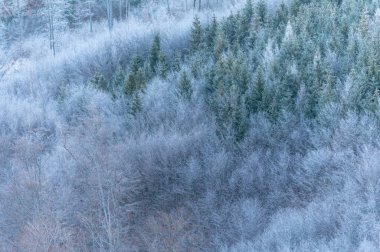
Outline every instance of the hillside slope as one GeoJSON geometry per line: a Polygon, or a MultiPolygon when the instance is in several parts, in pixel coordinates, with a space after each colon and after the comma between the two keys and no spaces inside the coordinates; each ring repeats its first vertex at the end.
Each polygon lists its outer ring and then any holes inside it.
{"type": "Polygon", "coordinates": [[[20,44],[14,44],[9,53],[1,53],[0,84],[0,242],[0,249],[7,251],[376,251],[380,249],[379,240],[379,154],[380,22],[380,7],[371,1],[293,0],[285,3],[278,1],[248,1],[211,12],[192,13],[179,19],[171,17],[147,23],[132,19],[127,22],[115,23],[112,31],[101,28],[105,23],[96,24],[92,35],[80,28],[62,33],[61,40],[73,43],[61,43],[54,58],[40,36],[30,37],[20,44]],[[41,50],[32,50],[37,44],[41,50]]]}

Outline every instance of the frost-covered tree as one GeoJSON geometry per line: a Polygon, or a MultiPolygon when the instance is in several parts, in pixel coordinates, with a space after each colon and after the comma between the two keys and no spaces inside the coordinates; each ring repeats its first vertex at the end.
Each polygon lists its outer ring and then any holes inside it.
{"type": "Polygon", "coordinates": [[[143,89],[145,85],[146,79],[144,75],[144,72],[142,68],[142,63],[140,58],[136,57],[133,61],[129,71],[128,77],[127,77],[124,88],[124,92],[127,96],[131,96],[136,92],[143,89]]]}
{"type": "Polygon", "coordinates": [[[203,32],[199,17],[195,16],[192,27],[191,32],[191,48],[192,52],[194,52],[200,50],[202,45],[203,39],[203,32]]]}
{"type": "Polygon", "coordinates": [[[67,20],[65,16],[65,11],[67,8],[67,2],[64,0],[45,0],[45,7],[43,10],[46,19],[47,33],[48,31],[49,41],[49,46],[54,56],[55,56],[57,47],[57,32],[64,30],[67,26],[67,20]]]}
{"type": "Polygon", "coordinates": [[[159,71],[159,66],[161,51],[161,41],[159,33],[158,35],[157,33],[154,37],[150,50],[149,55],[149,70],[150,70],[152,74],[157,74],[159,71]]]}
{"type": "Polygon", "coordinates": [[[180,77],[178,89],[178,93],[184,98],[188,100],[190,100],[192,96],[193,92],[192,86],[191,85],[191,81],[188,76],[186,72],[184,72],[186,71],[182,72],[180,77]]]}

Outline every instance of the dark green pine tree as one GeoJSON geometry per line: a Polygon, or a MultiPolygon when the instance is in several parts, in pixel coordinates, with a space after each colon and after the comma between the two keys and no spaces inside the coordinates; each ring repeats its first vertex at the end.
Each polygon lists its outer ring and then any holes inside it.
{"type": "Polygon", "coordinates": [[[223,53],[225,51],[228,49],[228,41],[224,31],[225,30],[219,29],[217,34],[214,46],[214,55],[217,60],[223,53]]]}
{"type": "Polygon", "coordinates": [[[236,83],[237,86],[239,91],[239,95],[244,95],[247,91],[250,79],[248,66],[247,61],[244,55],[244,52],[240,50],[240,51],[237,52],[236,58],[233,63],[233,66],[231,74],[232,74],[232,81],[236,83]]]}
{"type": "Polygon", "coordinates": [[[319,103],[319,107],[322,107],[334,101],[336,97],[335,88],[336,86],[340,86],[340,82],[339,79],[336,79],[330,74],[329,73],[326,79],[326,83],[323,86],[320,93],[319,103]]]}
{"type": "Polygon", "coordinates": [[[212,106],[212,104],[211,104],[215,90],[216,90],[216,80],[215,82],[216,76],[216,67],[217,66],[213,65],[209,67],[205,73],[206,85],[205,91],[206,97],[206,101],[211,108],[212,106]]]}
{"type": "MultiPolygon", "coordinates": [[[[224,116],[219,116],[223,113],[220,108],[221,106],[220,104],[223,97],[226,93],[228,89],[227,84],[228,73],[228,69],[226,60],[226,56],[221,56],[216,62],[208,73],[207,76],[207,92],[209,100],[208,101],[211,109],[217,114],[217,118],[221,118],[224,116]]],[[[222,106],[225,107],[227,106],[222,106]]]]}
{"type": "Polygon", "coordinates": [[[241,19],[240,21],[238,38],[240,44],[243,44],[245,40],[249,37],[250,31],[250,27],[252,22],[253,14],[253,9],[252,0],[247,0],[247,1],[242,11],[241,19]]]}
{"type": "Polygon", "coordinates": [[[159,68],[159,74],[160,78],[165,79],[167,76],[169,71],[169,67],[167,62],[165,54],[162,51],[159,56],[159,65],[158,70],[159,68]]]}
{"type": "Polygon", "coordinates": [[[145,79],[144,72],[141,66],[141,59],[137,57],[133,60],[130,70],[130,72],[127,79],[125,83],[124,90],[125,95],[130,96],[131,96],[136,92],[144,89],[145,85],[145,79]]]}
{"type": "Polygon", "coordinates": [[[291,3],[290,8],[290,12],[291,16],[297,16],[298,13],[300,9],[301,5],[301,0],[293,0],[291,3]]]}
{"type": "Polygon", "coordinates": [[[120,65],[117,69],[116,73],[113,80],[113,84],[116,89],[124,84],[125,82],[126,76],[125,78],[125,73],[121,66],[120,65]]]}
{"type": "Polygon", "coordinates": [[[113,98],[116,98],[120,92],[122,88],[124,83],[125,83],[126,77],[124,71],[121,66],[118,66],[118,67],[114,76],[113,80],[113,84],[110,91],[113,98]]]}
{"type": "Polygon", "coordinates": [[[161,40],[159,34],[156,34],[154,37],[153,42],[150,49],[148,64],[149,62],[149,71],[154,75],[156,75],[157,74],[159,70],[158,67],[160,59],[161,49],[161,40]]]}
{"type": "Polygon", "coordinates": [[[261,66],[256,71],[256,73],[250,93],[247,97],[246,104],[247,110],[249,114],[253,114],[264,109],[265,89],[265,82],[264,72],[261,66]]]}
{"type": "Polygon", "coordinates": [[[90,79],[90,82],[95,88],[106,91],[107,89],[108,91],[108,83],[107,81],[101,73],[97,71],[94,76],[90,79]]]}
{"type": "Polygon", "coordinates": [[[207,49],[211,52],[213,52],[215,46],[215,42],[217,38],[218,28],[218,23],[216,18],[214,14],[211,23],[208,28],[206,32],[206,41],[207,49]]]}
{"type": "Polygon", "coordinates": [[[247,0],[244,7],[242,11],[242,17],[244,21],[247,25],[250,25],[252,20],[253,14],[254,9],[253,8],[252,0],[247,0]]]}
{"type": "Polygon", "coordinates": [[[280,29],[282,32],[286,26],[288,22],[288,20],[289,12],[287,7],[283,1],[280,5],[279,9],[277,10],[272,22],[275,29],[280,29]]]}
{"type": "Polygon", "coordinates": [[[235,142],[239,142],[244,139],[247,129],[247,115],[244,113],[245,109],[241,102],[241,98],[238,92],[238,87],[235,85],[230,86],[226,85],[227,86],[220,86],[220,89],[218,91],[218,95],[215,99],[216,109],[215,111],[216,115],[218,131],[218,135],[223,139],[229,141],[235,142]]]}
{"type": "Polygon", "coordinates": [[[191,99],[193,92],[190,79],[189,79],[187,74],[184,70],[181,74],[179,83],[178,92],[180,96],[187,100],[191,100],[191,99]]]}
{"type": "Polygon", "coordinates": [[[142,110],[142,106],[141,101],[140,94],[139,92],[135,92],[132,97],[131,104],[131,113],[134,117],[135,116],[142,110]]]}
{"type": "Polygon", "coordinates": [[[243,105],[242,107],[241,105],[236,107],[234,112],[232,124],[232,127],[234,131],[234,140],[237,142],[244,140],[248,128],[247,119],[247,118],[242,112],[243,105]]]}
{"type": "Polygon", "coordinates": [[[380,86],[380,67],[376,60],[372,59],[368,70],[368,77],[369,85],[371,89],[372,98],[369,101],[371,108],[377,108],[379,96],[378,97],[380,86]]]}
{"type": "Polygon", "coordinates": [[[204,59],[202,55],[198,54],[196,56],[192,58],[191,64],[190,67],[192,75],[195,79],[201,78],[202,76],[204,64],[204,59]]]}
{"type": "Polygon", "coordinates": [[[296,103],[298,92],[301,86],[298,72],[294,72],[290,69],[289,68],[286,72],[279,88],[282,91],[275,94],[280,95],[276,98],[280,100],[280,104],[283,108],[294,111],[296,103]]]}
{"type": "Polygon", "coordinates": [[[179,72],[181,69],[182,60],[182,56],[180,51],[176,51],[174,60],[172,70],[176,72],[179,72]]]}
{"type": "Polygon", "coordinates": [[[277,121],[275,120],[279,117],[281,109],[281,97],[280,90],[274,90],[276,91],[268,92],[268,94],[266,95],[268,102],[267,100],[268,105],[265,109],[266,113],[267,111],[268,118],[272,121],[277,121]]]}
{"type": "Polygon", "coordinates": [[[229,46],[233,46],[237,40],[238,39],[239,31],[239,27],[240,15],[239,13],[235,15],[234,15],[231,13],[227,18],[223,24],[223,31],[227,39],[228,43],[229,46]]]}
{"type": "Polygon", "coordinates": [[[254,25],[256,28],[266,26],[267,22],[267,7],[265,1],[261,0],[257,3],[254,13],[253,20],[254,25]]]}
{"type": "Polygon", "coordinates": [[[321,96],[321,92],[323,88],[326,84],[327,76],[327,70],[322,61],[319,50],[318,50],[314,58],[313,66],[312,67],[312,71],[309,76],[313,78],[307,82],[310,84],[306,86],[307,103],[305,109],[304,107],[305,112],[308,117],[316,117],[320,105],[319,103],[321,96]]]}
{"type": "Polygon", "coordinates": [[[247,40],[247,45],[249,49],[253,50],[255,49],[258,33],[257,35],[258,31],[252,24],[250,31],[249,29],[249,34],[247,40]]]}
{"type": "Polygon", "coordinates": [[[78,24],[79,15],[78,14],[79,4],[78,0],[67,0],[66,7],[64,13],[64,15],[67,21],[68,26],[71,28],[74,28],[79,25],[78,24]]]}
{"type": "Polygon", "coordinates": [[[289,11],[287,6],[282,2],[280,6],[277,10],[275,15],[271,20],[271,25],[272,29],[271,33],[274,34],[274,38],[277,42],[279,45],[282,41],[284,33],[285,35],[285,30],[288,23],[289,15],[289,11]]]}
{"type": "Polygon", "coordinates": [[[363,71],[359,74],[357,79],[358,87],[355,95],[356,97],[355,101],[355,105],[362,111],[369,109],[374,112],[378,105],[378,101],[379,97],[375,97],[378,93],[380,86],[380,75],[379,66],[373,58],[368,60],[368,65],[365,67],[365,71],[363,71]]]}
{"type": "Polygon", "coordinates": [[[377,87],[374,92],[371,100],[370,101],[370,111],[375,112],[373,113],[377,113],[379,112],[379,108],[380,104],[379,103],[380,100],[379,91],[377,87]]]}
{"type": "Polygon", "coordinates": [[[355,36],[350,36],[348,39],[347,52],[350,58],[353,62],[356,62],[357,60],[359,54],[360,56],[360,48],[358,38],[355,36]]]}
{"type": "Polygon", "coordinates": [[[229,76],[228,72],[229,70],[228,62],[227,61],[226,56],[223,56],[215,63],[213,71],[212,89],[215,94],[216,95],[220,95],[221,93],[225,93],[227,86],[231,84],[228,80],[229,76]]]}
{"type": "Polygon", "coordinates": [[[193,53],[202,49],[203,31],[200,20],[198,16],[195,16],[191,30],[191,52],[193,52],[193,53]]]}

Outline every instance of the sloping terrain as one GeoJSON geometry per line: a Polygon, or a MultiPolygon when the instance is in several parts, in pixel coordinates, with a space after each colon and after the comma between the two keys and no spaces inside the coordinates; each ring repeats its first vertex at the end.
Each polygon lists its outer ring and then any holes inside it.
{"type": "Polygon", "coordinates": [[[379,165],[380,11],[378,4],[370,1],[294,0],[290,1],[252,1],[228,3],[223,7],[174,15],[175,8],[164,18],[159,10],[147,20],[142,14],[123,22],[115,22],[111,32],[102,20],[94,23],[92,34],[86,24],[78,28],[57,32],[56,56],[52,54],[44,32],[10,44],[0,57],[0,250],[7,251],[378,251],[380,229],[378,205],[380,169],[379,165]]]}

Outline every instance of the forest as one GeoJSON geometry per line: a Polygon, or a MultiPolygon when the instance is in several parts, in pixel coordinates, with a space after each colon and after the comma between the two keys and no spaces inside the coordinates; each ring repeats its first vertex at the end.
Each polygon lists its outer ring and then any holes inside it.
{"type": "Polygon", "coordinates": [[[351,251],[370,252],[380,251],[380,2],[375,0],[47,0],[0,0],[0,252],[88,251],[115,252],[218,251],[222,252],[273,251],[351,251]]]}

